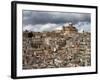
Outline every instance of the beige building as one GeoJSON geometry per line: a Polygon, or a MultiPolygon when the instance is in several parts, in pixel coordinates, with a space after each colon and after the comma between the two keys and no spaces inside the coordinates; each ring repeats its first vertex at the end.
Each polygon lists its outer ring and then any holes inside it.
{"type": "Polygon", "coordinates": [[[67,26],[63,26],[63,29],[64,35],[72,33],[77,33],[79,31],[72,25],[74,24],[70,24],[67,26]]]}

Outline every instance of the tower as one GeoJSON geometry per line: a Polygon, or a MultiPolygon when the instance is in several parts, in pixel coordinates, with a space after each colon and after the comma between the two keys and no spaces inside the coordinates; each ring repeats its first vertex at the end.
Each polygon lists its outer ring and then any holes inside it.
{"type": "Polygon", "coordinates": [[[79,31],[75,28],[77,27],[74,27],[72,23],[68,23],[70,24],[67,26],[63,26],[64,35],[66,34],[75,33],[79,31]]]}

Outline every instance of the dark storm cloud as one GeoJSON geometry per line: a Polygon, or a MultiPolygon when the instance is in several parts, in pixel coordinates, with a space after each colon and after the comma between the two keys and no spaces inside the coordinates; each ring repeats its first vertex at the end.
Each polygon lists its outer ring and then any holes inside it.
{"type": "Polygon", "coordinates": [[[90,22],[90,14],[88,13],[71,13],[65,12],[67,13],[61,12],[48,12],[34,11],[23,10],[23,25],[30,25],[28,24],[32,25],[41,24],[53,23],[58,24],[62,24],[68,22],[73,22],[71,23],[75,24],[79,22],[90,22]]]}

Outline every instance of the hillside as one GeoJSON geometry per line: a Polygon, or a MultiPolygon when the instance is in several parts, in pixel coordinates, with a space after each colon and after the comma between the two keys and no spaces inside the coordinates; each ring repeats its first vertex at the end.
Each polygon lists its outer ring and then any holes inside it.
{"type": "Polygon", "coordinates": [[[34,32],[24,31],[23,34],[23,69],[35,69],[48,68],[52,68],[67,67],[71,67],[86,66],[90,66],[91,64],[91,36],[90,38],[91,34],[89,32],[77,33],[79,32],[67,34],[62,35],[64,34],[60,32],[51,31],[53,32],[34,32]]]}

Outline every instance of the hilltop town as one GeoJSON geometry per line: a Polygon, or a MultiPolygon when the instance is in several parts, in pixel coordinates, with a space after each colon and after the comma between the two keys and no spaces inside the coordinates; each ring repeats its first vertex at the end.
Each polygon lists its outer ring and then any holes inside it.
{"type": "Polygon", "coordinates": [[[90,32],[86,32],[84,31],[81,33],[78,32],[78,29],[71,24],[68,25],[70,26],[64,26],[63,25],[62,30],[56,30],[49,32],[37,32],[23,31],[23,69],[36,69],[49,68],[53,68],[72,67],[89,66],[91,65],[91,36],[90,32]]]}

